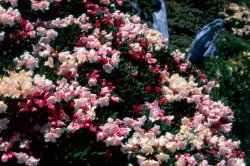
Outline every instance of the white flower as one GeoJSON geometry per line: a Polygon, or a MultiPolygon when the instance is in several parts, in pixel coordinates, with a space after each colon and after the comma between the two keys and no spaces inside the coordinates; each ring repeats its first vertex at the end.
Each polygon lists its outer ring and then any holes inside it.
{"type": "Polygon", "coordinates": [[[113,69],[113,66],[110,64],[107,64],[103,65],[103,67],[106,73],[111,73],[113,69]]]}
{"type": "Polygon", "coordinates": [[[100,107],[108,106],[109,104],[109,98],[107,97],[103,97],[98,99],[98,104],[99,102],[100,107]]]}
{"type": "Polygon", "coordinates": [[[161,152],[162,153],[157,154],[156,157],[161,164],[162,160],[163,162],[168,160],[170,158],[169,155],[165,154],[161,152]]]}
{"type": "Polygon", "coordinates": [[[152,154],[154,151],[152,146],[147,144],[147,143],[144,144],[140,147],[142,148],[141,151],[146,154],[152,154]]]}
{"type": "Polygon", "coordinates": [[[2,113],[6,111],[7,109],[7,105],[2,101],[0,101],[0,113],[2,113]]]}

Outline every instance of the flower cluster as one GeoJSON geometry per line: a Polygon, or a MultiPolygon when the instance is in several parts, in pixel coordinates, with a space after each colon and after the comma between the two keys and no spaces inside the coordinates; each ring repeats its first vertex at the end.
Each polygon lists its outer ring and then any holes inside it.
{"type": "Polygon", "coordinates": [[[231,4],[227,6],[221,14],[225,16],[225,22],[228,23],[233,22],[233,25],[232,30],[234,33],[235,34],[239,36],[248,37],[250,34],[250,25],[249,27],[250,21],[250,12],[249,8],[245,7],[246,6],[241,6],[234,3],[231,3],[231,4]]]}
{"type": "MultiPolygon", "coordinates": [[[[209,165],[207,160],[209,159],[208,154],[200,152],[203,149],[209,148],[214,157],[222,161],[216,165],[218,166],[223,163],[228,165],[232,165],[231,161],[244,165],[242,158],[243,156],[236,155],[235,152],[239,145],[239,141],[233,141],[222,136],[216,135],[220,132],[228,133],[231,129],[231,123],[226,123],[232,119],[232,113],[228,108],[223,106],[220,102],[212,102],[207,96],[203,96],[203,102],[201,101],[197,104],[198,108],[193,117],[186,117],[182,118],[179,133],[173,134],[167,131],[164,135],[161,131],[161,126],[157,125],[156,121],[162,121],[169,125],[175,116],[164,116],[165,111],[161,109],[156,101],[153,103],[146,103],[142,106],[146,108],[150,111],[148,118],[144,116],[137,119],[125,118],[122,121],[118,119],[114,120],[120,124],[123,124],[123,128],[126,128],[126,136],[128,135],[127,131],[133,132],[133,134],[126,142],[124,137],[119,137],[119,143],[114,143],[115,140],[109,139],[112,143],[106,143],[107,146],[114,145],[122,145],[121,150],[130,156],[136,155],[137,160],[139,165],[144,166],[148,164],[151,165],[159,165],[163,163],[168,163],[168,161],[173,155],[177,159],[176,164],[181,166],[188,165],[194,165],[198,164],[203,165],[209,165]],[[145,128],[145,124],[148,120],[154,123],[154,127],[147,130],[145,128]],[[191,151],[197,155],[191,155],[187,151],[191,151]],[[121,139],[125,143],[121,144],[121,139]],[[223,159],[227,157],[227,162],[223,159]],[[184,151],[183,155],[179,154],[184,151]]],[[[104,126],[110,129],[117,127],[116,132],[119,130],[118,126],[110,126],[110,121],[104,126]]],[[[105,138],[99,136],[97,140],[102,140],[105,138]]],[[[197,101],[190,101],[195,103],[197,101]]],[[[103,126],[101,128],[103,131],[103,126]]]]}
{"type": "Polygon", "coordinates": [[[15,22],[20,20],[21,16],[20,17],[20,12],[16,9],[11,8],[11,7],[6,10],[6,9],[1,6],[0,7],[0,24],[3,24],[11,26],[15,25],[15,22]]]}
{"type": "MultiPolygon", "coordinates": [[[[122,0],[101,0],[94,3],[87,0],[64,1],[56,0],[48,0],[36,1],[32,0],[30,4],[34,12],[49,10],[50,5],[54,7],[62,5],[69,6],[80,3],[84,12],[80,14],[66,13],[60,18],[44,19],[36,19],[22,18],[22,10],[0,7],[0,23],[4,25],[0,34],[0,44],[5,44],[6,40],[16,40],[15,44],[32,45],[21,52],[18,57],[14,58],[15,68],[0,79],[0,133],[0,151],[1,161],[7,164],[14,161],[19,164],[36,165],[46,157],[46,153],[41,153],[42,149],[37,149],[40,143],[49,146],[55,143],[61,144],[75,134],[88,130],[96,136],[96,140],[102,142],[105,148],[118,147],[119,151],[129,156],[127,161],[141,166],[170,164],[183,165],[194,165],[198,164],[205,166],[215,162],[217,166],[224,165],[244,165],[244,155],[239,149],[239,142],[230,140],[225,136],[230,132],[233,118],[233,112],[219,101],[217,102],[211,100],[207,92],[211,91],[213,83],[208,81],[203,73],[197,70],[184,60],[186,55],[177,50],[168,56],[166,49],[168,39],[164,39],[160,33],[148,28],[146,24],[142,24],[139,17],[120,12],[114,7],[122,5],[122,0]],[[189,110],[188,114],[183,113],[189,110]]],[[[13,8],[18,8],[17,1],[5,0],[1,2],[5,4],[10,2],[13,8]]],[[[88,152],[84,151],[83,157],[88,152]]]]}

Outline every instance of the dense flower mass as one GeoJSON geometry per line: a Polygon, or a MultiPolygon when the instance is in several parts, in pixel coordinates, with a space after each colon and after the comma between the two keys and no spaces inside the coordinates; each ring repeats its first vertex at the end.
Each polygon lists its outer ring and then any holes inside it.
{"type": "MultiPolygon", "coordinates": [[[[240,151],[239,146],[240,142],[230,139],[227,134],[232,130],[233,112],[220,101],[216,102],[210,99],[209,95],[215,82],[208,82],[206,76],[185,60],[185,55],[178,50],[169,55],[166,48],[168,40],[163,38],[159,32],[148,28],[146,24],[142,24],[139,17],[120,12],[116,7],[122,5],[122,0],[101,0],[97,1],[79,0],[72,1],[56,0],[26,1],[31,7],[31,12],[46,12],[53,8],[65,6],[70,7],[76,3],[80,4],[81,13],[73,14],[70,10],[64,13],[61,17],[48,19],[38,18],[29,20],[19,9],[21,2],[16,0],[5,0],[0,2],[0,44],[7,42],[18,45],[25,43],[32,46],[21,51],[18,57],[14,58],[15,68],[9,71],[0,79],[0,148],[1,162],[7,164],[12,162],[34,166],[46,160],[46,155],[41,148],[62,144],[72,139],[72,144],[64,144],[69,150],[65,159],[86,156],[92,147],[88,148],[77,154],[71,147],[74,142],[72,137],[79,133],[89,131],[96,136],[92,142],[103,142],[100,146],[106,157],[112,157],[112,148],[126,156],[127,163],[131,165],[150,166],[169,165],[186,166],[207,166],[211,165],[222,166],[244,166],[244,153],[240,151]]],[[[92,144],[87,141],[80,144],[92,144]]],[[[87,164],[91,164],[87,157],[87,164]]],[[[92,155],[98,152],[93,151],[92,155]]]]}

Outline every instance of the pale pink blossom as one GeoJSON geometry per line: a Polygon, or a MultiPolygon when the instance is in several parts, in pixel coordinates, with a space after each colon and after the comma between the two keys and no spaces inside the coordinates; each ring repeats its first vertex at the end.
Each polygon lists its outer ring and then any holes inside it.
{"type": "Polygon", "coordinates": [[[61,128],[57,128],[53,129],[55,128],[50,128],[49,131],[45,131],[44,138],[45,136],[45,142],[51,142],[55,143],[57,138],[61,137],[61,134],[65,131],[61,128]]]}
{"type": "Polygon", "coordinates": [[[102,97],[98,99],[98,104],[99,102],[100,107],[108,106],[109,104],[109,98],[105,96],[106,97],[102,97]]]}
{"type": "Polygon", "coordinates": [[[96,86],[97,80],[94,78],[90,78],[88,81],[88,83],[89,87],[96,86]]]}
{"type": "Polygon", "coordinates": [[[21,152],[19,153],[15,153],[15,155],[17,159],[17,163],[22,164],[22,163],[26,163],[26,162],[29,158],[29,156],[25,153],[21,152]]]}
{"type": "Polygon", "coordinates": [[[0,113],[6,112],[7,109],[7,105],[2,101],[0,101],[0,113]]]}
{"type": "Polygon", "coordinates": [[[40,160],[41,159],[36,159],[36,158],[32,156],[31,155],[27,161],[26,160],[26,165],[31,166],[36,166],[40,160]]]}

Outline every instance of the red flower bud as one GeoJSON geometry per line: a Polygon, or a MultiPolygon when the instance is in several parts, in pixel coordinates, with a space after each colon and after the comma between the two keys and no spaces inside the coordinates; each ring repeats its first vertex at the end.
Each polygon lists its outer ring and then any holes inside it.
{"type": "Polygon", "coordinates": [[[108,63],[108,58],[102,58],[101,61],[102,66],[103,65],[108,63]]]}
{"type": "Polygon", "coordinates": [[[47,119],[50,121],[52,121],[54,118],[55,117],[49,116],[47,119]]]}
{"type": "Polygon", "coordinates": [[[37,108],[35,107],[31,107],[31,111],[33,112],[37,112],[37,108]]]}
{"type": "Polygon", "coordinates": [[[149,85],[145,87],[145,90],[149,93],[150,93],[152,89],[150,85],[149,85]]]}
{"type": "Polygon", "coordinates": [[[22,108],[21,110],[20,108],[20,112],[27,112],[27,109],[26,108],[22,108]]]}
{"type": "Polygon", "coordinates": [[[26,106],[26,104],[22,102],[18,102],[18,106],[22,108],[26,106]]]}
{"type": "Polygon", "coordinates": [[[96,126],[95,128],[92,124],[89,128],[91,132],[92,132],[96,133],[96,126]]]}
{"type": "Polygon", "coordinates": [[[86,6],[87,8],[91,8],[95,6],[93,3],[88,3],[86,6]]]}
{"type": "Polygon", "coordinates": [[[21,26],[19,27],[23,27],[27,24],[27,20],[23,19],[20,19],[19,25],[21,26]]]}
{"type": "Polygon", "coordinates": [[[48,92],[47,91],[44,95],[43,99],[45,99],[45,100],[49,98],[50,97],[50,93],[48,92]]]}
{"type": "Polygon", "coordinates": [[[77,47],[81,47],[83,44],[83,42],[81,41],[79,41],[75,43],[76,48],[77,47]]]}
{"type": "Polygon", "coordinates": [[[96,28],[100,28],[101,26],[101,24],[99,20],[96,20],[95,22],[95,26],[96,28]]]}
{"type": "Polygon", "coordinates": [[[56,107],[52,104],[48,103],[47,107],[51,110],[54,110],[55,108],[56,107]]]}
{"type": "Polygon", "coordinates": [[[133,108],[138,114],[140,112],[143,106],[143,104],[138,105],[140,106],[133,106],[133,108]]]}
{"type": "Polygon", "coordinates": [[[239,157],[240,158],[244,158],[245,157],[244,154],[240,154],[239,157]]]}
{"type": "Polygon", "coordinates": [[[39,97],[41,94],[41,92],[36,92],[35,95],[37,97],[39,97]]]}
{"type": "Polygon", "coordinates": [[[110,158],[111,156],[112,158],[112,154],[110,150],[106,150],[104,153],[105,156],[110,158]]]}
{"type": "Polygon", "coordinates": [[[54,122],[51,122],[51,124],[53,127],[57,126],[57,125],[56,121],[52,121],[54,122]]]}
{"type": "Polygon", "coordinates": [[[31,100],[27,100],[26,102],[27,106],[31,106],[32,105],[32,101],[31,100]]]}
{"type": "Polygon", "coordinates": [[[145,49],[147,47],[147,43],[141,43],[142,48],[145,49]]]}
{"type": "Polygon", "coordinates": [[[115,20],[115,22],[114,22],[116,27],[120,27],[121,24],[120,20],[115,20]]]}
{"type": "Polygon", "coordinates": [[[156,93],[160,93],[161,92],[161,88],[159,87],[155,87],[154,90],[156,93]]]}

